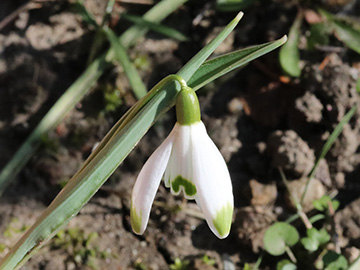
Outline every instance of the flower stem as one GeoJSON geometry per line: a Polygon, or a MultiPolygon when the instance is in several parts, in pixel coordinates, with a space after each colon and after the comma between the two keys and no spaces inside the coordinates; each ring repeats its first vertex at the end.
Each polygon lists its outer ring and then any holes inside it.
{"type": "Polygon", "coordinates": [[[295,256],[291,250],[287,245],[285,248],[285,252],[286,252],[290,259],[293,263],[296,263],[297,261],[295,256]]]}

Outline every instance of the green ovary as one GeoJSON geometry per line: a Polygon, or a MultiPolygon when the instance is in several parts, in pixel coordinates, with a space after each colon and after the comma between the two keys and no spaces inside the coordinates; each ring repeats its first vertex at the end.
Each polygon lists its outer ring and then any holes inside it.
{"type": "Polygon", "coordinates": [[[130,213],[131,219],[131,225],[134,232],[139,234],[141,231],[141,212],[140,210],[140,215],[137,215],[136,209],[132,206],[131,207],[130,213]]]}
{"type": "Polygon", "coordinates": [[[195,185],[190,181],[186,179],[185,179],[181,176],[177,176],[172,183],[172,189],[177,193],[179,192],[180,188],[180,186],[183,186],[185,194],[188,196],[194,196],[197,192],[195,185]]]}
{"type": "Polygon", "coordinates": [[[176,101],[176,110],[177,120],[179,124],[184,125],[190,125],[195,123],[200,122],[201,117],[200,112],[199,102],[195,92],[194,91],[194,90],[189,87],[185,87],[178,93],[176,101]]]}
{"type": "Polygon", "coordinates": [[[215,218],[213,221],[213,223],[216,229],[221,236],[223,236],[227,235],[230,231],[232,220],[233,211],[233,207],[232,204],[228,203],[226,205],[222,207],[219,211],[217,211],[215,218]]]}

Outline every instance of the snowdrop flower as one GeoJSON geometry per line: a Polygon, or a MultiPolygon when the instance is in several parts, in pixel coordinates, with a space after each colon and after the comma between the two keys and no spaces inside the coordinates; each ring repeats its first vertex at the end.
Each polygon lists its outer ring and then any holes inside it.
{"type": "Polygon", "coordinates": [[[233,199],[231,179],[225,162],[218,149],[208,135],[204,125],[200,118],[199,102],[195,93],[190,87],[181,90],[177,97],[176,106],[177,122],[170,134],[146,162],[137,179],[133,190],[131,202],[131,222],[133,230],[136,234],[141,234],[145,231],[149,218],[151,207],[160,182],[164,179],[165,186],[171,189],[171,193],[177,195],[182,192],[187,199],[195,199],[201,209],[212,232],[220,239],[227,237],[231,226],[233,211],[233,199]]]}

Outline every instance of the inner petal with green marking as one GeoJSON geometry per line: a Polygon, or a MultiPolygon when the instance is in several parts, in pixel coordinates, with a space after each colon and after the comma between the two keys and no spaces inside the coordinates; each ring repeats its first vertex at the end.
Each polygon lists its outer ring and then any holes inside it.
{"type": "Polygon", "coordinates": [[[213,218],[213,223],[215,227],[219,234],[223,237],[227,236],[230,231],[231,224],[232,222],[233,208],[232,204],[228,203],[227,204],[223,206],[220,210],[216,212],[216,215],[214,219],[213,218]]]}
{"type": "Polygon", "coordinates": [[[179,175],[171,183],[173,191],[177,193],[180,191],[180,187],[182,186],[184,191],[186,195],[190,197],[194,196],[197,192],[196,186],[190,181],[186,179],[179,175]]]}

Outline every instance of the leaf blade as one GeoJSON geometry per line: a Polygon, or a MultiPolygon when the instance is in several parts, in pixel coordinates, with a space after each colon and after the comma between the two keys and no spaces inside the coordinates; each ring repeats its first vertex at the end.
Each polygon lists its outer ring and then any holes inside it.
{"type": "Polygon", "coordinates": [[[133,15],[127,14],[122,14],[121,17],[129,21],[139,25],[147,27],[149,29],[169,37],[180,41],[184,41],[188,40],[188,37],[182,33],[170,27],[165,26],[159,23],[154,23],[150,21],[146,20],[141,17],[133,15]]]}
{"type": "Polygon", "coordinates": [[[189,80],[188,84],[196,90],[200,88],[204,85],[229,72],[236,68],[243,66],[254,59],[259,57],[277,48],[286,42],[286,35],[278,40],[264,44],[258,45],[243,49],[230,53],[208,60],[201,65],[196,73],[189,80]]]}
{"type": "Polygon", "coordinates": [[[243,14],[242,12],[239,12],[235,18],[225,27],[221,33],[195,55],[192,59],[183,66],[177,74],[182,77],[185,81],[187,81],[192,77],[195,72],[201,65],[212,53],[218,46],[231,32],[242,18],[243,14]]]}
{"type": "Polygon", "coordinates": [[[300,55],[298,46],[300,35],[300,29],[302,18],[300,15],[295,20],[290,30],[289,35],[289,39],[280,50],[279,54],[279,58],[280,64],[283,70],[288,74],[293,77],[299,77],[301,73],[300,64],[299,66],[300,59],[300,55]]]}
{"type": "Polygon", "coordinates": [[[119,62],[123,68],[126,75],[129,81],[131,87],[136,97],[139,99],[143,97],[147,94],[147,90],[140,76],[135,67],[129,58],[125,48],[118,39],[113,31],[109,27],[104,27],[103,30],[115,52],[116,57],[119,62]]]}

